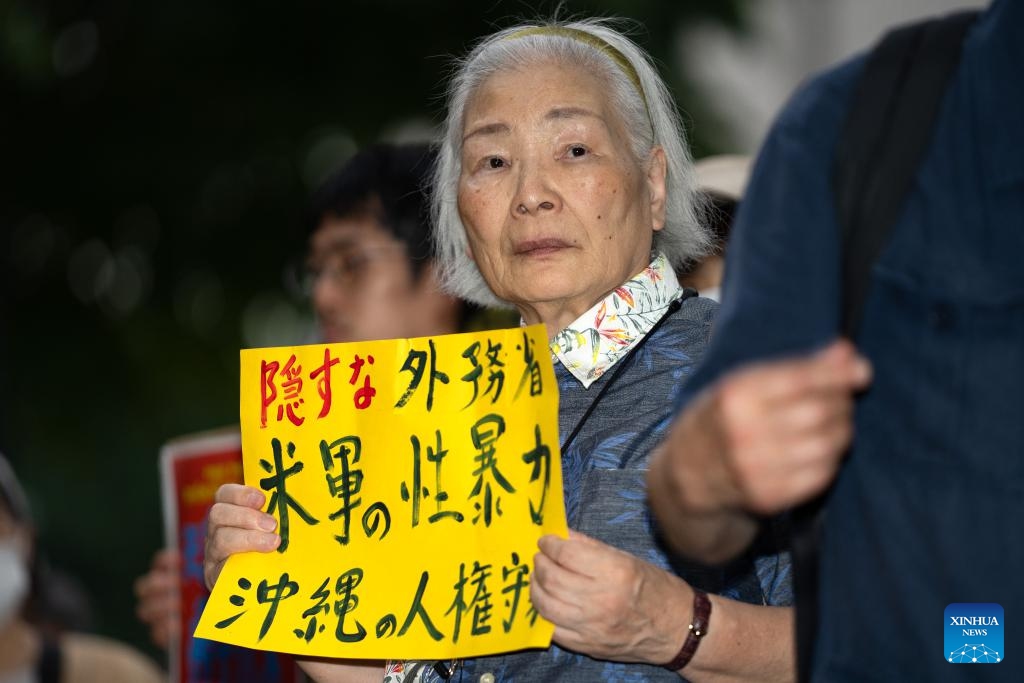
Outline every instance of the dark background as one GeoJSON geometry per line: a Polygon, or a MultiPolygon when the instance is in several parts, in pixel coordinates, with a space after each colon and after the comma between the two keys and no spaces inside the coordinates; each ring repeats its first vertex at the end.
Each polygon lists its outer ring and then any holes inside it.
{"type": "MultiPolygon", "coordinates": [[[[30,491],[44,551],[52,563],[80,579],[93,600],[96,630],[155,652],[134,616],[131,586],[162,542],[157,457],[160,445],[173,436],[237,422],[238,351],[241,347],[296,342],[308,328],[309,312],[282,284],[284,265],[305,246],[297,221],[304,201],[317,182],[362,143],[419,137],[441,118],[443,81],[454,55],[463,55],[478,37],[523,18],[551,17],[555,3],[396,0],[274,3],[231,0],[158,2],[0,2],[0,260],[0,444],[30,491]]],[[[710,19],[743,30],[739,0],[597,0],[561,3],[561,15],[611,15],[634,19],[635,39],[655,56],[681,104],[696,155],[728,150],[728,142],[676,69],[673,37],[685,22],[710,19]]]]}

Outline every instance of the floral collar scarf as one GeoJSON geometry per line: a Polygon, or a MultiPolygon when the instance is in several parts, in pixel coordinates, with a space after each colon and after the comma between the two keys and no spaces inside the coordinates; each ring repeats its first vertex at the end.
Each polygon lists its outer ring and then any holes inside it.
{"type": "Polygon", "coordinates": [[[554,337],[550,344],[551,353],[587,388],[633,348],[651,329],[664,313],[669,304],[680,295],[681,287],[673,270],[663,254],[658,253],[646,268],[614,291],[554,337]]]}

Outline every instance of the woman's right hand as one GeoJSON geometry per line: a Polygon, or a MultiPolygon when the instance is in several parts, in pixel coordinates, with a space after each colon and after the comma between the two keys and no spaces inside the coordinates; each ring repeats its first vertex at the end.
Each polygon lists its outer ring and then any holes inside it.
{"type": "Polygon", "coordinates": [[[266,500],[265,496],[260,490],[239,484],[224,484],[217,490],[214,503],[208,516],[204,563],[204,577],[207,588],[212,590],[227,558],[232,554],[251,551],[271,552],[279,546],[282,538],[274,531],[277,527],[277,519],[261,510],[266,500]]]}

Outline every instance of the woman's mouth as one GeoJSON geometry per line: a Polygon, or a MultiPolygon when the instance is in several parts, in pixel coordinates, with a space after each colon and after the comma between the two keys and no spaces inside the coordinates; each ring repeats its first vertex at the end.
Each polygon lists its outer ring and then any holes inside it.
{"type": "Polygon", "coordinates": [[[556,238],[540,238],[542,239],[527,240],[520,242],[515,245],[514,253],[517,255],[528,256],[542,256],[554,253],[558,251],[573,247],[570,243],[562,239],[556,238]]]}

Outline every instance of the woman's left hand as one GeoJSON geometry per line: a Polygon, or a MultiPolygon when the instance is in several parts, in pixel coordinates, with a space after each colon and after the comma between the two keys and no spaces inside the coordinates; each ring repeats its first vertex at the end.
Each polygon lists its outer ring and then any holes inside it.
{"type": "Polygon", "coordinates": [[[540,552],[535,556],[530,596],[533,604],[540,614],[555,624],[554,641],[562,647],[597,658],[617,661],[663,664],[675,656],[685,639],[688,621],[692,611],[693,591],[683,580],[630,554],[571,530],[568,540],[549,534],[539,540],[540,552]]]}

